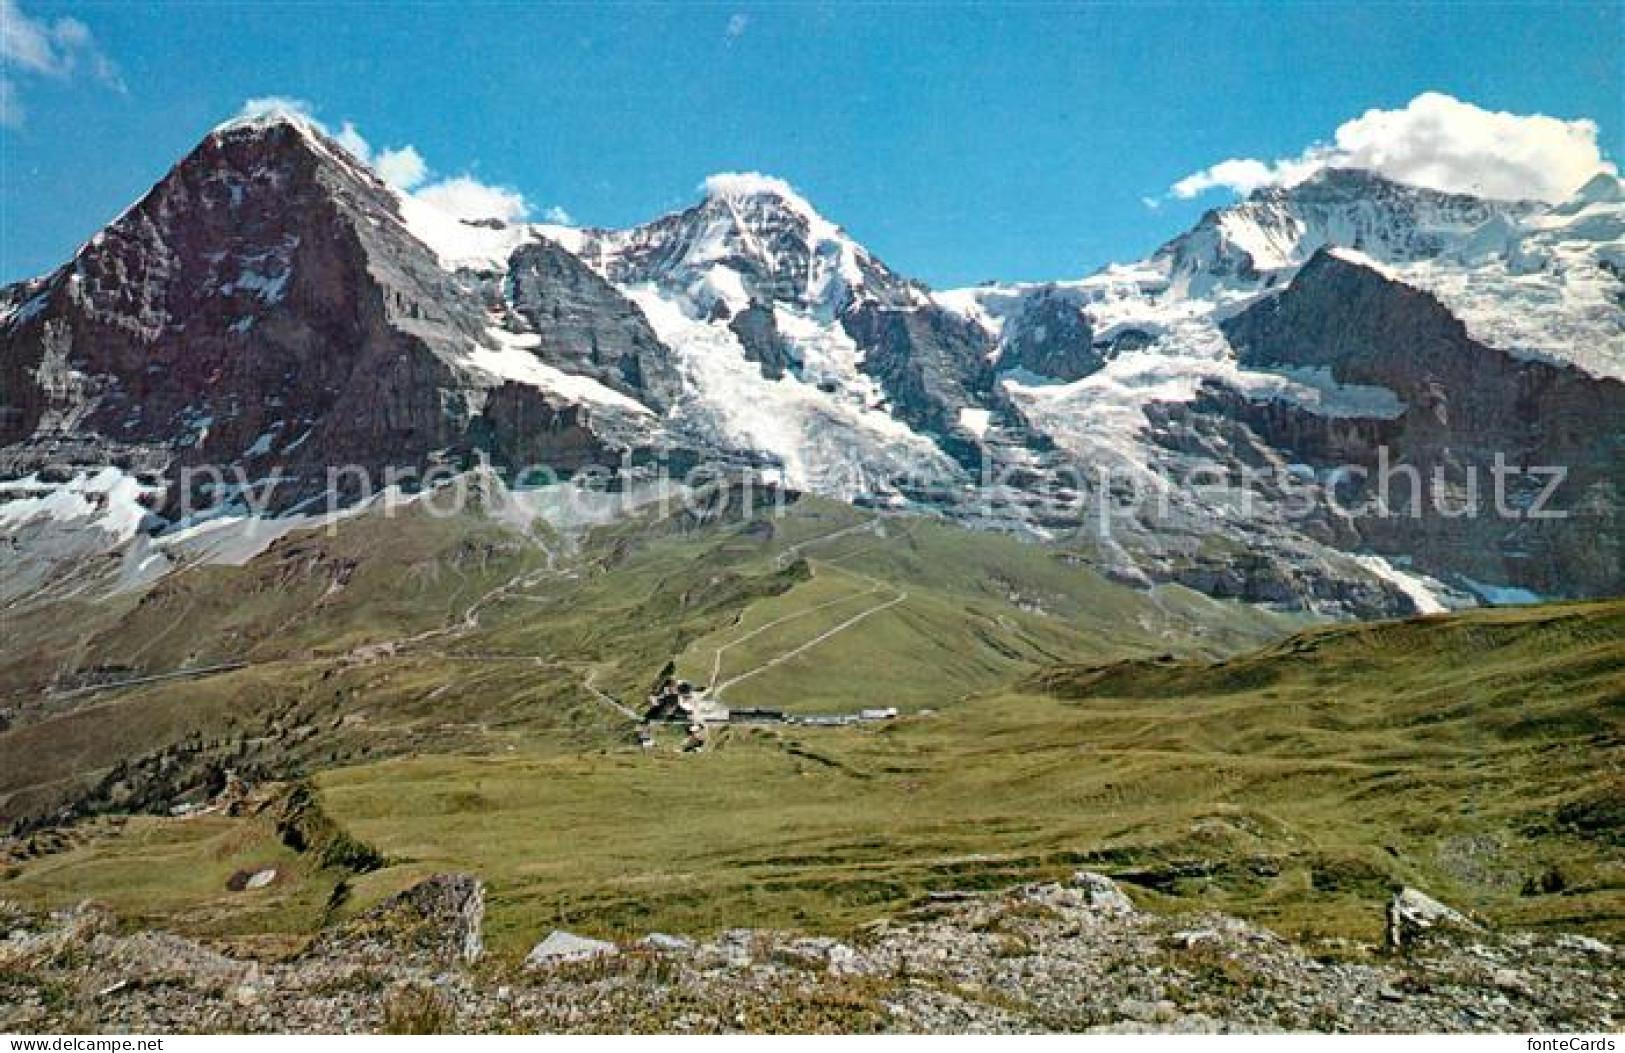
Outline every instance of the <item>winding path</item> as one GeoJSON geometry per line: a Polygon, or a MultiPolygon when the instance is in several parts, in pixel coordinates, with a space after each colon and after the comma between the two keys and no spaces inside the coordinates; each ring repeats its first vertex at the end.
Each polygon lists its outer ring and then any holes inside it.
{"type": "Polygon", "coordinates": [[[875,588],[851,592],[802,610],[776,618],[742,635],[715,649],[711,672],[708,683],[716,686],[720,680],[722,656],[725,652],[775,627],[813,614],[819,611],[877,591],[875,588]]]}
{"type": "MultiPolygon", "coordinates": [[[[796,658],[857,625],[871,616],[901,604],[909,598],[909,593],[868,576],[846,568],[837,568],[838,572],[850,575],[869,583],[870,588],[819,605],[797,614],[777,620],[781,622],[857,597],[883,591],[896,591],[896,595],[851,617],[809,640],[764,662],[760,665],[720,683],[713,683],[711,690],[712,696],[721,701],[721,692],[774,667],[796,658]]],[[[770,623],[733,642],[737,643],[776,624],[770,623]]]]}

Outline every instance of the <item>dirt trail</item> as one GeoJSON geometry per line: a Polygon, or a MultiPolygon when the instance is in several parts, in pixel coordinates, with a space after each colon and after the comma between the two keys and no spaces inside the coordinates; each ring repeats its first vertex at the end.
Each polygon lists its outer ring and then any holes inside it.
{"type": "MultiPolygon", "coordinates": [[[[857,578],[869,584],[870,588],[841,597],[841,601],[884,591],[891,591],[897,593],[890,599],[879,603],[847,619],[807,641],[721,683],[713,683],[712,694],[720,700],[722,691],[760,674],[765,671],[802,655],[859,624],[871,616],[901,604],[909,598],[909,593],[864,574],[845,568],[836,568],[837,572],[857,578]]],[[[809,613],[840,601],[830,601],[801,613],[809,613]]]]}
{"type": "Polygon", "coordinates": [[[719,683],[723,655],[729,650],[777,626],[806,617],[825,609],[877,591],[877,587],[851,592],[802,610],[776,618],[716,648],[708,683],[715,685],[719,683]]]}
{"type": "MultiPolygon", "coordinates": [[[[771,621],[717,648],[714,653],[710,679],[712,696],[722,702],[722,692],[769,669],[800,656],[859,624],[871,616],[907,601],[909,594],[885,582],[845,567],[836,566],[834,561],[827,561],[831,569],[866,583],[868,588],[858,590],[771,621]],[[866,609],[814,637],[748,670],[720,682],[722,656],[728,650],[778,626],[859,597],[893,591],[893,597],[866,609]]],[[[883,521],[877,517],[814,537],[791,546],[779,554],[776,561],[780,567],[787,566],[794,557],[811,546],[864,531],[879,532],[883,521]]]]}

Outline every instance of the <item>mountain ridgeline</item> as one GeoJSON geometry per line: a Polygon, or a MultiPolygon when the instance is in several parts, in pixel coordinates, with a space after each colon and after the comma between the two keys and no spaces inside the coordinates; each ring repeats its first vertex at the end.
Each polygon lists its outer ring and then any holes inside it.
{"type": "Polygon", "coordinates": [[[1336,169],[1214,211],[1146,259],[1072,281],[937,291],[895,272],[781,181],[744,173],[712,177],[698,205],[626,231],[453,218],[391,188],[308,120],[272,116],[223,124],[56,272],[0,290],[0,525],[19,540],[5,558],[37,579],[85,548],[44,541],[53,531],[99,524],[111,547],[187,526],[186,513],[275,477],[261,512],[287,513],[395,470],[544,467],[561,476],[604,465],[630,478],[709,462],[866,507],[929,513],[1055,542],[1124,584],[1177,583],[1220,597],[1333,616],[1405,613],[1509,598],[1617,595],[1625,584],[1625,202],[1618,179],[1603,174],[1557,207],[1446,194],[1336,169]],[[1377,489],[1395,463],[1414,469],[1423,490],[1402,503],[1377,489]],[[1123,490],[1151,487],[1158,502],[1125,502],[1123,490]]]}

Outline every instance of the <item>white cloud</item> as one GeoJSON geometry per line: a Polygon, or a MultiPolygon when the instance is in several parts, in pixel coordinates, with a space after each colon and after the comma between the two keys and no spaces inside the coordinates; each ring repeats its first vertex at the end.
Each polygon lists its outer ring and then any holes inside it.
{"type": "Polygon", "coordinates": [[[468,176],[459,176],[442,180],[416,191],[415,197],[456,218],[470,220],[496,219],[506,222],[521,222],[529,215],[529,205],[518,191],[484,184],[468,176]]]}
{"type": "Polygon", "coordinates": [[[1335,129],[1333,142],[1312,145],[1297,157],[1269,162],[1248,158],[1226,160],[1183,178],[1169,189],[1174,198],[1192,198],[1217,187],[1244,194],[1264,185],[1294,185],[1327,167],[1363,168],[1408,184],[1493,198],[1562,201],[1599,171],[1617,172],[1600,150],[1595,122],[1489,111],[1441,93],[1428,91],[1398,110],[1373,109],[1335,129]]]}
{"type": "Polygon", "coordinates": [[[423,182],[428,174],[428,168],[424,159],[411,144],[395,149],[387,149],[380,152],[373,161],[373,167],[386,182],[401,189],[409,190],[423,182]]]}
{"type": "MultiPolygon", "coordinates": [[[[293,96],[273,95],[247,99],[238,117],[293,116],[305,121],[335,141],[394,188],[458,219],[476,220],[497,219],[507,223],[526,221],[531,213],[531,206],[519,190],[485,184],[468,174],[437,179],[425,186],[433,171],[419,150],[411,144],[376,151],[351,121],[343,122],[336,134],[313,116],[314,108],[308,101],[293,96]]],[[[548,222],[573,226],[575,220],[563,209],[555,205],[542,213],[548,222]]],[[[0,87],[0,114],[4,113],[4,93],[0,87]]]]}
{"type": "Polygon", "coordinates": [[[249,119],[272,116],[295,116],[314,122],[312,115],[312,108],[307,101],[295,97],[278,95],[270,95],[250,98],[245,101],[239,110],[238,117],[249,119]]]}
{"type": "Polygon", "coordinates": [[[26,114],[18,93],[17,76],[42,76],[65,81],[84,69],[107,87],[123,93],[125,88],[116,67],[100,48],[88,27],[82,21],[66,16],[50,20],[29,16],[12,0],[0,0],[0,61],[8,75],[0,79],[0,126],[16,128],[24,124],[26,114]]]}
{"type": "Polygon", "coordinates": [[[370,162],[372,154],[370,144],[360,134],[351,122],[347,121],[342,124],[338,133],[332,137],[349,152],[357,158],[365,162],[370,162]]]}

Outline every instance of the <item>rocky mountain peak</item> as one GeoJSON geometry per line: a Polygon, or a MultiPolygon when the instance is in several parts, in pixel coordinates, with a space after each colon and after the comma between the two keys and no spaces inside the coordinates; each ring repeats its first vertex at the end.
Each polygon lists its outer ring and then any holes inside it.
{"type": "Polygon", "coordinates": [[[1209,296],[1220,290],[1250,290],[1276,285],[1321,248],[1335,246],[1353,249],[1384,263],[1400,263],[1435,258],[1483,224],[1503,220],[1512,221],[1541,209],[1539,203],[1499,201],[1398,183],[1372,171],[1330,167],[1293,186],[1257,188],[1242,202],[1207,212],[1193,229],[1164,245],[1153,258],[1167,268],[1173,288],[1193,296],[1209,296]]]}
{"type": "Polygon", "coordinates": [[[1625,202],[1625,180],[1609,172],[1599,172],[1575,191],[1567,201],[1555,207],[1553,211],[1562,214],[1569,214],[1595,204],[1614,204],[1625,202]]]}
{"type": "Polygon", "coordinates": [[[900,304],[912,301],[911,284],[895,274],[782,179],[755,173],[720,173],[705,180],[702,200],[689,208],[628,231],[587,231],[581,256],[598,262],[606,277],[619,284],[651,283],[687,298],[693,317],[706,317],[724,309],[731,317],[754,305],[781,304],[831,318],[861,299],[900,304]]]}

